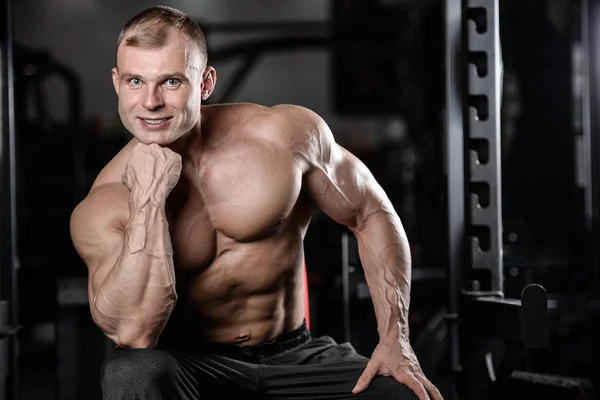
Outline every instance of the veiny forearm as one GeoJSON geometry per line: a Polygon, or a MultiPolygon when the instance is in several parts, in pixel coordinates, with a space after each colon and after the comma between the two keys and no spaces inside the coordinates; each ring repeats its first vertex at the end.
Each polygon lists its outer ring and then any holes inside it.
{"type": "Polygon", "coordinates": [[[154,347],[175,305],[177,297],[175,287],[172,246],[165,215],[164,208],[147,203],[140,208],[132,204],[130,208],[131,216],[124,232],[122,252],[107,278],[97,291],[93,299],[92,312],[95,321],[107,335],[118,344],[127,347],[154,347]]]}
{"type": "Polygon", "coordinates": [[[359,253],[372,299],[377,320],[379,336],[382,342],[409,338],[409,331],[408,318],[410,299],[411,267],[411,258],[409,244],[403,227],[399,218],[391,206],[384,204],[362,218],[361,223],[354,231],[358,241],[359,253]]]}

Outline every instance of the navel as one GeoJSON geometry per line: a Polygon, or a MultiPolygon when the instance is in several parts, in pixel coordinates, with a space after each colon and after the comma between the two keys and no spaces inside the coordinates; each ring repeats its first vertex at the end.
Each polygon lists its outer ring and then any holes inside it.
{"type": "Polygon", "coordinates": [[[249,340],[250,339],[250,335],[248,334],[239,334],[236,339],[237,343],[241,343],[249,340]]]}

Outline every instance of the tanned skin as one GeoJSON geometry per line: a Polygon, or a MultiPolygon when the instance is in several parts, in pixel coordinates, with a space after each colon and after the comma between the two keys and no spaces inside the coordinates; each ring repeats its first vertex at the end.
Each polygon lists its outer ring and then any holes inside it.
{"type": "Polygon", "coordinates": [[[304,318],[303,287],[303,241],[314,205],[353,232],[358,239],[359,251],[375,309],[380,341],[353,392],[364,391],[376,374],[389,375],[414,390],[421,400],[442,398],[438,390],[425,378],[409,342],[408,317],[410,298],[411,266],[409,244],[400,220],[386,194],[363,163],[336,143],[328,126],[314,111],[287,104],[268,108],[252,104],[199,105],[213,91],[217,76],[211,66],[199,71],[199,55],[181,33],[161,49],[145,49],[123,46],[119,49],[113,80],[119,99],[119,109],[124,125],[135,137],[103,168],[86,198],[75,209],[70,222],[74,245],[88,267],[90,307],[94,321],[110,339],[123,348],[154,348],[170,318],[177,312],[198,322],[198,334],[216,342],[243,345],[257,345],[300,326],[304,318]]]}

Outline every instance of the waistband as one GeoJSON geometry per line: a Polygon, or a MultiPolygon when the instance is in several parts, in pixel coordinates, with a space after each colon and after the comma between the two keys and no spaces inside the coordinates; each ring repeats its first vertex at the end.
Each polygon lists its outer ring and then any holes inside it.
{"type": "Polygon", "coordinates": [[[158,344],[157,348],[164,349],[184,350],[193,351],[204,351],[220,355],[241,361],[251,362],[255,360],[257,361],[271,357],[294,348],[307,342],[311,339],[311,335],[306,326],[306,320],[299,327],[291,331],[285,332],[277,336],[270,341],[259,345],[247,346],[231,344],[226,344],[209,341],[208,339],[200,337],[191,338],[184,334],[175,334],[172,330],[162,337],[158,344]]]}
{"type": "Polygon", "coordinates": [[[301,345],[307,342],[311,339],[311,335],[306,326],[305,320],[300,327],[294,330],[280,334],[272,340],[262,344],[251,346],[245,346],[216,343],[204,343],[204,346],[213,353],[242,361],[246,361],[259,360],[272,357],[301,345]]]}

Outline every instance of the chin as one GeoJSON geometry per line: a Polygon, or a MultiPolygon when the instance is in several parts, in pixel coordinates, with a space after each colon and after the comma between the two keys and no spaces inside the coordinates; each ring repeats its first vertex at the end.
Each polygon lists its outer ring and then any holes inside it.
{"type": "Polygon", "coordinates": [[[172,137],[167,135],[150,134],[142,132],[143,133],[138,133],[134,135],[138,141],[144,144],[148,145],[153,144],[157,144],[162,147],[168,146],[174,141],[172,137]]]}

